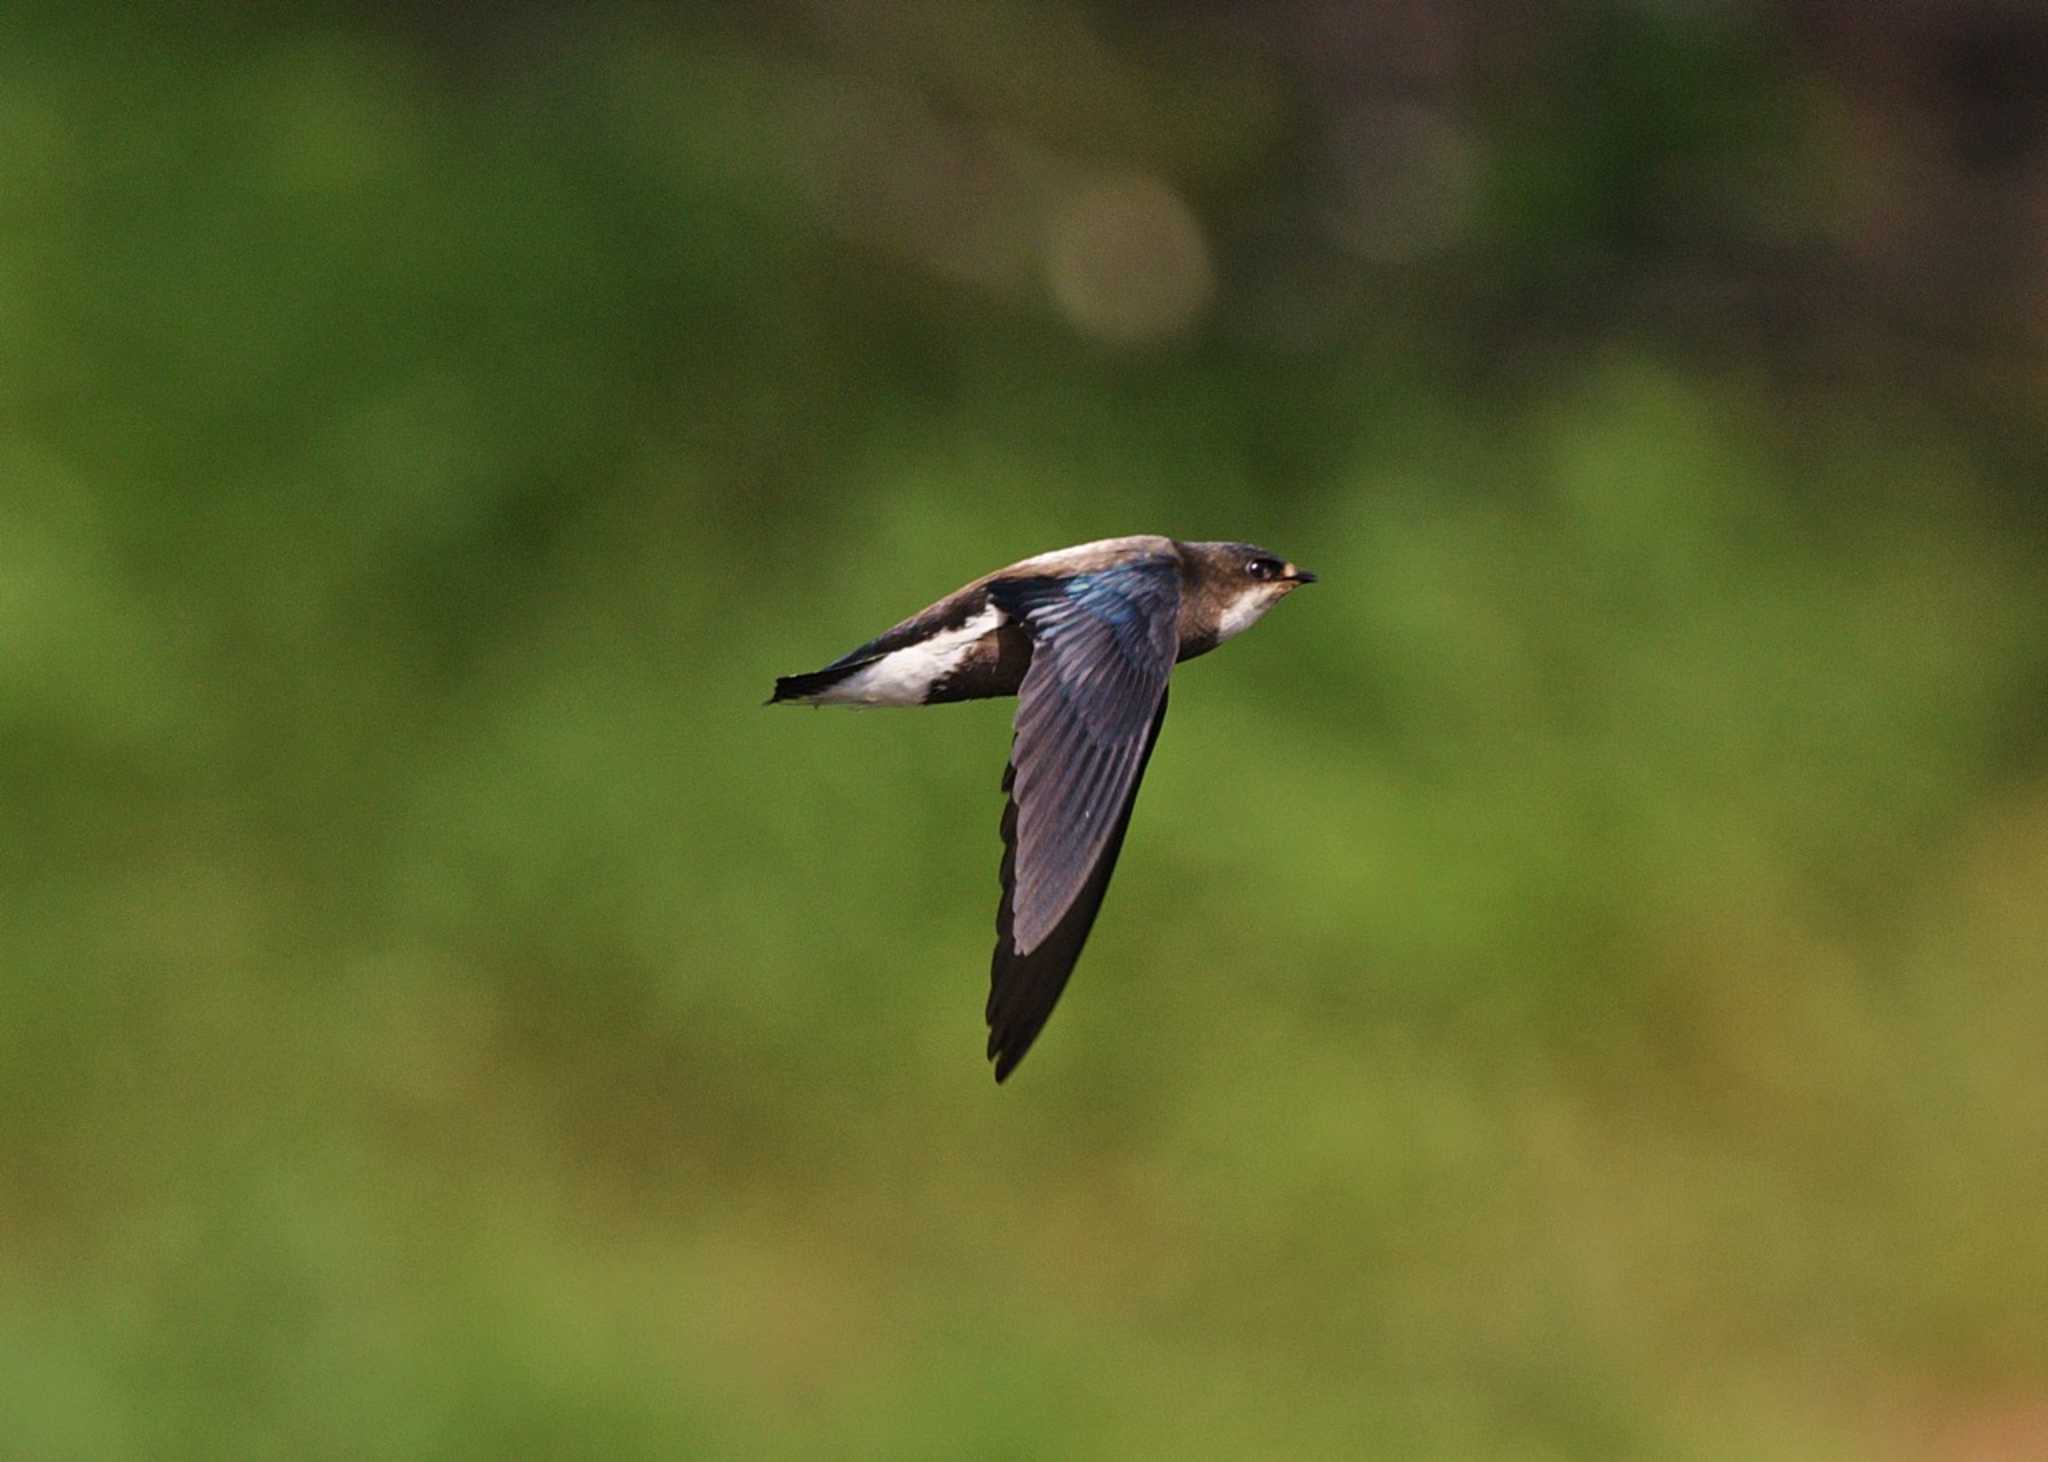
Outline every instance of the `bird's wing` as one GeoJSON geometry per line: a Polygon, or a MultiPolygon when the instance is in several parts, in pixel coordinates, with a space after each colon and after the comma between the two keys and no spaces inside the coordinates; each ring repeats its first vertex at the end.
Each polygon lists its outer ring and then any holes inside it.
{"type": "Polygon", "coordinates": [[[1010,794],[1001,825],[1006,849],[1002,863],[1003,897],[997,915],[998,940],[992,962],[991,988],[985,1013],[990,1028],[987,1055],[996,1062],[995,1079],[1003,1081],[1030,1048],[1062,992],[1094,922],[1119,853],[1135,799],[1136,786],[1164,718],[1167,700],[1162,694],[1137,769],[1113,829],[1089,877],[1058,926],[1029,953],[1019,953],[1012,940],[1011,904],[1017,853],[1018,806],[1014,788],[1015,764],[1006,772],[1003,789],[1010,794]]]}
{"type": "Polygon", "coordinates": [[[1005,850],[988,1016],[999,1081],[1016,1065],[1048,1016],[1088,935],[1117,857],[1143,770],[1164,716],[1167,680],[1178,650],[1179,577],[1176,562],[1162,554],[1070,577],[999,580],[989,586],[991,598],[1033,641],[1032,661],[1020,689],[1012,754],[1004,785],[1009,798],[1002,825],[1005,850]]]}

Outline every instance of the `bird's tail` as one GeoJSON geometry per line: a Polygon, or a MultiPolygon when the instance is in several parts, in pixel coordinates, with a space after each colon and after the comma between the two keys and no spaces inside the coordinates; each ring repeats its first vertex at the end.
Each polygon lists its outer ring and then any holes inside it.
{"type": "Polygon", "coordinates": [[[819,671],[777,678],[773,694],[764,704],[770,705],[786,703],[815,703],[818,697],[870,662],[860,661],[850,664],[838,664],[819,671]]]}

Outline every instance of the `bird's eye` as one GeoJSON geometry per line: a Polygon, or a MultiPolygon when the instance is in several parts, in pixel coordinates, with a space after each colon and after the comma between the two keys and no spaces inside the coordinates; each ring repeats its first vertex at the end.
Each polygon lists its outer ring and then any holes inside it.
{"type": "Polygon", "coordinates": [[[1245,566],[1246,574],[1255,580],[1267,580],[1277,575],[1282,567],[1279,562],[1270,558],[1259,557],[1250,559],[1245,566]]]}

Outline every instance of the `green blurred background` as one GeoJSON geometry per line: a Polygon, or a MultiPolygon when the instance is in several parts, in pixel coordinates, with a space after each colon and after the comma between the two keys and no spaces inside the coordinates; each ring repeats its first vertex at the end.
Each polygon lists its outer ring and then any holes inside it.
{"type": "Polygon", "coordinates": [[[9,6],[0,42],[0,1452],[34,1459],[704,1457],[2038,1458],[2048,1454],[2048,498],[2048,16],[1998,3],[1154,3],[778,0],[719,6],[326,6],[167,16],[115,7],[9,6]],[[1008,704],[862,716],[761,710],[772,676],[815,667],[971,576],[1047,547],[1133,531],[1259,540],[1324,575],[1244,641],[1183,670],[1105,917],[1046,1038],[1001,1090],[980,1057],[1008,704]]]}

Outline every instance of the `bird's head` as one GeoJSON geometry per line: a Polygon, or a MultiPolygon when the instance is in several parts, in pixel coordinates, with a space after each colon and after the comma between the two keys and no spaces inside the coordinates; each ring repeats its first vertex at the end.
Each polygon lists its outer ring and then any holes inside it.
{"type": "Polygon", "coordinates": [[[1214,606],[1216,643],[1243,632],[1300,585],[1316,582],[1317,575],[1263,548],[1246,543],[1218,542],[1184,545],[1196,553],[1204,595],[1214,606]]]}

